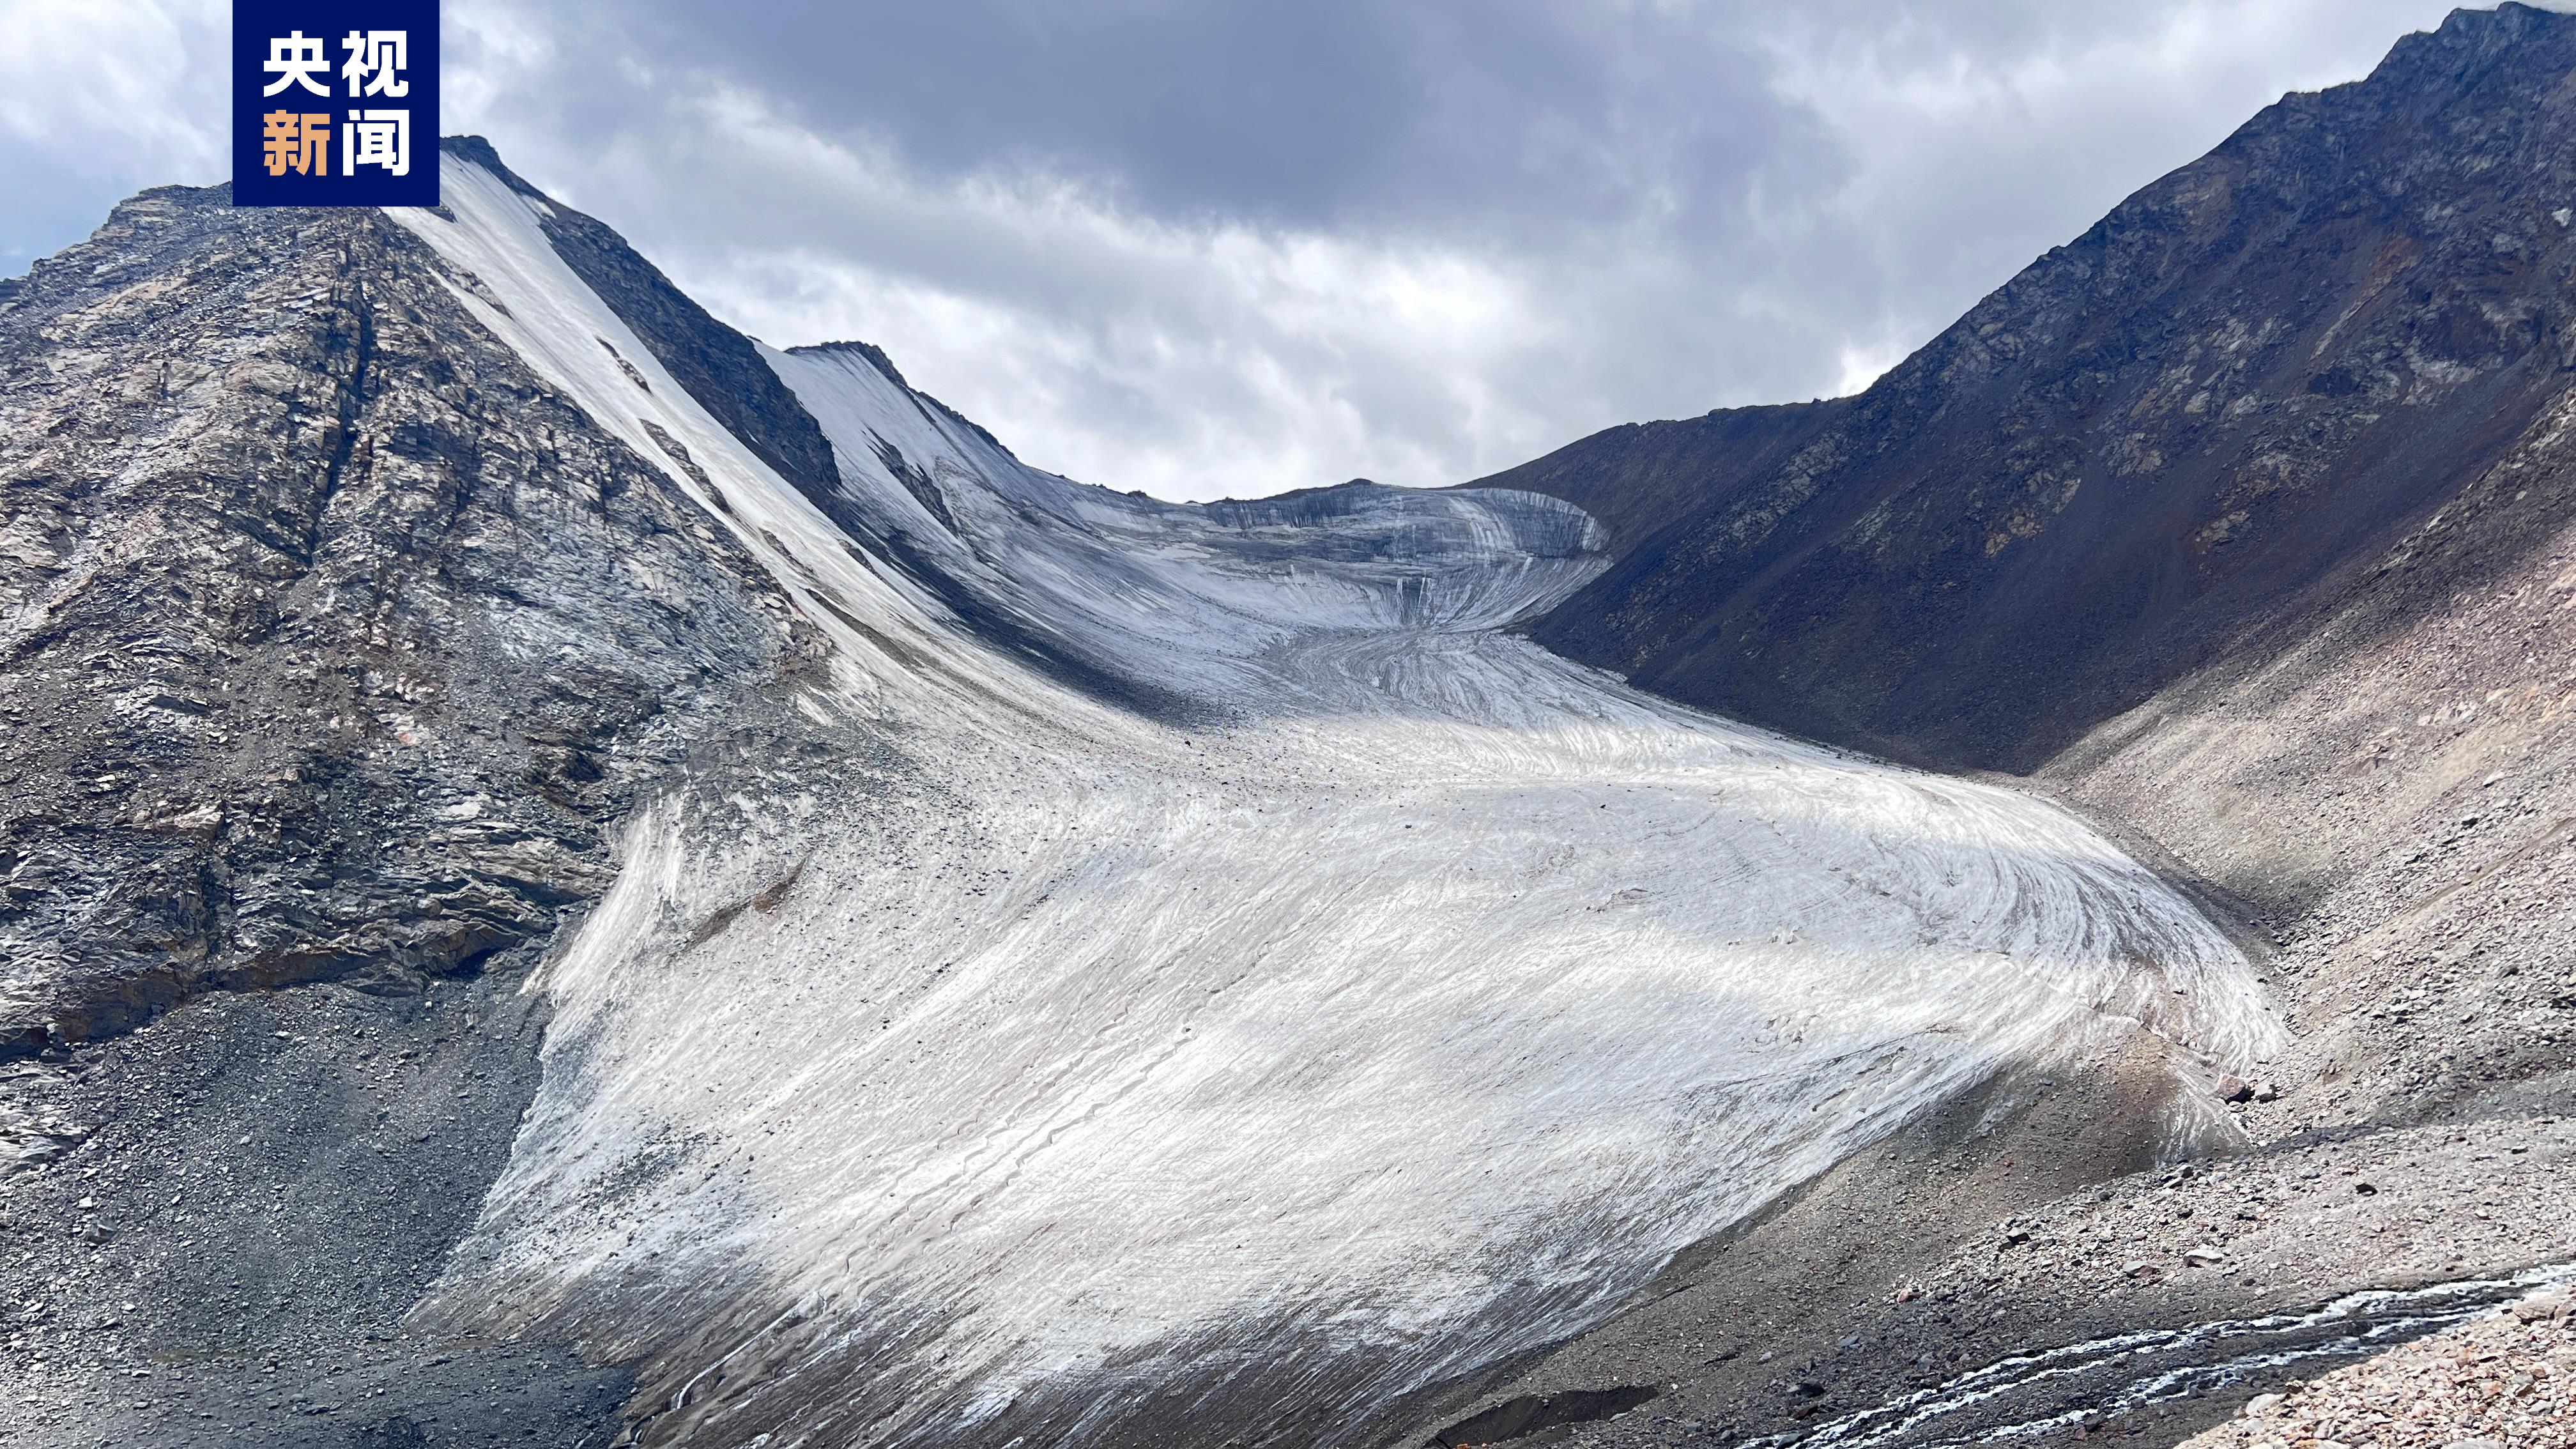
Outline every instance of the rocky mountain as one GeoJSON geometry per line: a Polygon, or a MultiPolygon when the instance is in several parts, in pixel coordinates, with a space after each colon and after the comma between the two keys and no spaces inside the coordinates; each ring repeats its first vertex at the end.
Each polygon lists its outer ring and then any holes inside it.
{"type": "Polygon", "coordinates": [[[0,295],[0,1332],[0,1441],[38,1445],[1215,1445],[1929,1443],[2105,1430],[2169,1445],[2316,1365],[2438,1329],[2550,1363],[2563,1314],[2503,1335],[2476,1322],[2576,1262],[2575,733],[2568,732],[2564,156],[2576,22],[2511,5],[2406,41],[2368,82],[2285,103],[2015,282],[1862,397],[1614,430],[1466,491],[1345,487],[1186,508],[1040,473],[860,342],[777,351],[714,319],[602,223],[551,200],[474,137],[445,142],[437,212],[233,211],[222,189],[149,191],[0,295]],[[1847,747],[2021,773],[1932,774],[1847,747]]]}
{"type": "Polygon", "coordinates": [[[1190,508],[1030,470],[862,343],[777,352],[722,326],[604,228],[543,196],[470,137],[447,146],[437,212],[235,212],[221,190],[148,192],[0,298],[9,554],[0,816],[9,843],[6,1269],[14,1283],[0,1430],[29,1443],[262,1443],[1369,1444],[1459,1412],[1507,1365],[1605,1323],[1669,1266],[1818,1171],[1997,1083],[2062,1073],[2117,1101],[2089,1148],[2123,1163],[2232,1134],[2205,1083],[2277,1052],[2284,1036],[2243,952],[2180,894],[2067,813],[2019,793],[1799,744],[1641,695],[1507,633],[1597,575],[1610,534],[1583,508],[1530,490],[1420,493],[1365,484],[1190,508]]]}
{"type": "MultiPolygon", "coordinates": [[[[1798,731],[1948,765],[2026,769],[2210,660],[2293,638],[2422,523],[2548,433],[2576,362],[2569,282],[2576,263],[2575,20],[2510,3],[2404,40],[2366,81],[2282,99],[2205,157],[2141,190],[2076,240],[2042,257],[1855,399],[1616,429],[1486,481],[1624,509],[1620,561],[1534,629],[1544,643],[1672,696],[1798,731]]],[[[2443,584],[2400,571],[2377,579],[2415,614],[2448,603],[2443,584]]]]}
{"type": "MultiPolygon", "coordinates": [[[[2281,935],[2343,902],[2374,931],[2456,909],[2452,892],[2552,862],[2569,681],[2570,499],[2576,447],[2576,17],[2508,3],[2405,39],[2366,81],[2282,100],[2206,157],[2144,189],[2075,242],[2044,257],[1856,399],[1611,430],[1493,479],[1586,503],[1611,493],[1639,498],[1612,567],[1533,626],[1534,637],[1671,695],[1899,755],[2007,770],[2080,802],[2281,935]],[[2441,864],[2464,849],[2484,858],[2477,872],[2441,864]]],[[[2477,1054],[2534,1065],[2560,1058],[2508,1028],[2477,1054]]],[[[2443,1073],[2426,1062],[2401,1074],[2416,1089],[2443,1073]]]]}
{"type": "MultiPolygon", "coordinates": [[[[10,1434],[149,1442],[131,1396],[99,1400],[113,1324],[151,1322],[161,1344],[221,1344],[231,1396],[273,1427],[345,1397],[352,1357],[391,1337],[500,1168],[533,1083],[544,1012],[514,981],[613,879],[612,832],[641,796],[682,768],[719,768],[732,750],[789,759],[818,733],[781,695],[814,660],[813,637],[775,583],[660,462],[592,425],[564,393],[482,331],[464,301],[477,285],[382,212],[233,211],[222,189],[149,191],[0,294],[0,508],[0,867],[0,1174],[27,1173],[8,1185],[10,1434]]],[[[357,1375],[416,1374],[452,1417],[561,1441],[613,1414],[622,1381],[551,1348],[420,1360],[358,1359],[357,1375]]]]}
{"type": "Polygon", "coordinates": [[[603,831],[633,803],[637,779],[676,764],[712,699],[734,705],[799,659],[786,601],[659,468],[601,436],[515,357],[457,341],[473,329],[435,255],[381,213],[232,212],[220,193],[161,190],[126,203],[87,245],[41,264],[0,302],[0,392],[6,412],[5,692],[6,968],[0,998],[13,1053],[119,1032],[201,990],[353,976],[395,993],[546,936],[563,907],[595,898],[609,876],[603,831]]]}
{"type": "MultiPolygon", "coordinates": [[[[2403,40],[2366,81],[2285,100],[2029,268],[1859,397],[1804,408],[1791,428],[1775,408],[1612,430],[1491,480],[1580,500],[1650,481],[1611,568],[1533,627],[1534,637],[1661,692],[1831,740],[1982,771],[2070,803],[2180,882],[2256,951],[2296,1038],[2259,1083],[2226,1084],[2252,1149],[2201,1178],[2081,1192],[2052,1135],[2022,1129],[1961,1185],[1830,1175],[1669,1298],[1516,1383],[1523,1395],[1612,1380],[1681,1382],[1670,1420],[1742,1424],[1852,1411],[1900,1391],[1973,1397],[1981,1382],[1950,1374],[2024,1344],[2327,1304],[2332,1293],[2491,1277],[2576,1261],[2564,1132],[2576,1105],[2576,622],[2576,315],[2576,17],[2507,3],[2403,40]],[[1731,1317],[1754,1316],[1803,1379],[1697,1351],[1731,1317]],[[1787,1255],[1848,1285],[1780,1313],[1789,1281],[1765,1260],[1787,1255]],[[1722,1272],[1768,1285],[1729,1296],[1722,1272]],[[1954,1225],[2002,1220],[1983,1241],[1954,1225]]],[[[2064,1409],[2164,1437],[2201,1402],[2187,1380],[2163,1403],[2070,1394],[2064,1409]]],[[[2308,1398],[2303,1412],[2361,1441],[2374,1408],[2308,1398]]],[[[1655,1443],[1672,1430],[1622,1425],[1579,1442],[1655,1443]]]]}

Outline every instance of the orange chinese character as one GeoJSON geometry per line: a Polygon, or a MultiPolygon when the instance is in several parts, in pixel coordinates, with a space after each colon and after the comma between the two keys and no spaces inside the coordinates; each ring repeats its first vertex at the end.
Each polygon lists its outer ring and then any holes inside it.
{"type": "Polygon", "coordinates": [[[271,176],[282,176],[290,166],[300,175],[327,176],[331,118],[328,114],[303,114],[281,110],[263,115],[264,163],[271,176]]]}

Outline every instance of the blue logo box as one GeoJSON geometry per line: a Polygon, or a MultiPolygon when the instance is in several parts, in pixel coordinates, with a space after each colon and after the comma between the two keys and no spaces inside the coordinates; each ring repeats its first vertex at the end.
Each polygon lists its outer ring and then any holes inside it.
{"type": "Polygon", "coordinates": [[[437,0],[236,0],[233,12],[233,203],[238,206],[434,206],[439,205],[439,40],[437,0]]]}

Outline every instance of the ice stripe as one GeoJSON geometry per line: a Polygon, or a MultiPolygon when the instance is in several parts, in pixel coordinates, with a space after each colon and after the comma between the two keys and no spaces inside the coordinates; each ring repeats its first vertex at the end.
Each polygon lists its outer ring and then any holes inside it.
{"type": "Polygon", "coordinates": [[[601,1355],[645,1357],[657,1442],[802,1444],[1107,1443],[1177,1422],[1180,1443],[1344,1443],[1396,1397],[1597,1322],[1673,1255],[1932,1103],[2011,1064],[2083,1060],[2149,1030],[2210,1063],[2244,1068],[2283,1040],[2244,959],[2183,900],[2068,814],[2012,792],[1807,746],[1643,696],[1502,631],[1597,570],[1598,529],[1567,505],[1525,494],[1360,490],[1188,509],[1079,486],[1027,468],[845,349],[768,355],[835,444],[853,538],[710,419],[549,250],[523,198],[454,161],[442,182],[454,217],[412,223],[461,272],[476,315],[645,458],[663,458],[646,422],[683,442],[731,511],[719,514],[837,644],[834,681],[804,699],[812,718],[882,729],[899,762],[776,769],[673,794],[633,822],[620,881],[543,984],[556,1003],[544,1088],[431,1316],[489,1328],[573,1330],[601,1355]],[[989,614],[1193,706],[1157,718],[1067,686],[965,613],[989,614]]]}

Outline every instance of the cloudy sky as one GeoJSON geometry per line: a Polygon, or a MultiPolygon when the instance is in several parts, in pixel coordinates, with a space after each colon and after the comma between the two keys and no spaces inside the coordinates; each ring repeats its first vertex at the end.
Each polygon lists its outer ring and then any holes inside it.
{"type": "MultiPolygon", "coordinates": [[[[2400,34],[2439,23],[2441,0],[950,0],[935,2],[446,0],[446,130],[483,132],[522,175],[613,225],[721,316],[778,345],[856,337],[885,345],[913,381],[986,424],[1030,461],[1084,480],[1187,499],[1370,478],[1434,486],[1506,467],[1611,423],[1854,391],[2045,248],[2071,238],[2126,193],[2204,151],[2278,94],[2360,77],[2400,34]]],[[[224,178],[224,0],[0,0],[0,276],[85,235],[115,200],[147,184],[224,178]]]]}

